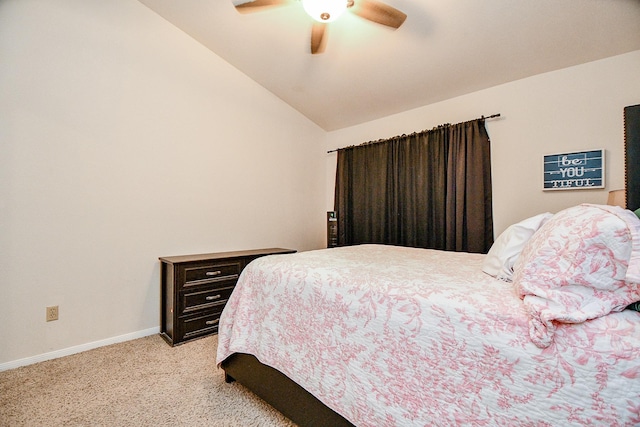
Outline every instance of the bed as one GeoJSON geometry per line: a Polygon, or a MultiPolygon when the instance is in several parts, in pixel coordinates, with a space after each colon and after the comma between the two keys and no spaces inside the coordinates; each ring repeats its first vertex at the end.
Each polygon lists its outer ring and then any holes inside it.
{"type": "Polygon", "coordinates": [[[497,240],[488,255],[377,245],[343,247],[260,258],[246,267],[221,318],[217,359],[230,380],[238,380],[300,425],[414,426],[435,425],[604,425],[640,425],[640,313],[624,308],[640,299],[640,219],[632,212],[618,207],[583,204],[554,214],[541,214],[510,227],[497,240]],[[521,248],[518,258],[512,257],[513,247],[521,248]]]}

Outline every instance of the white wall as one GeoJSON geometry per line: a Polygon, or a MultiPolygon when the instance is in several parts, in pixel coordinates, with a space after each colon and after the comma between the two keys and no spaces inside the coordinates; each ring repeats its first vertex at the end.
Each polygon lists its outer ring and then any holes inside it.
{"type": "Polygon", "coordinates": [[[133,333],[155,331],[159,324],[159,256],[283,246],[304,251],[325,246],[324,217],[324,132],[287,105],[138,2],[129,0],[4,0],[0,2],[0,297],[0,364],[133,333]],[[45,323],[45,306],[60,305],[60,321],[45,323]]]}
{"type": "MultiPolygon", "coordinates": [[[[456,123],[501,112],[501,118],[487,121],[486,126],[491,139],[494,219],[494,227],[496,236],[509,225],[529,216],[546,211],[554,212],[579,203],[606,203],[608,190],[624,187],[623,107],[640,103],[640,50],[630,53],[517,81],[434,104],[328,134],[327,143],[328,150],[387,137],[429,129],[442,123],[456,123]],[[548,154],[606,148],[606,190],[542,191],[542,156],[548,154]]],[[[326,210],[332,210],[336,154],[326,154],[326,179],[327,191],[326,210]]]]}

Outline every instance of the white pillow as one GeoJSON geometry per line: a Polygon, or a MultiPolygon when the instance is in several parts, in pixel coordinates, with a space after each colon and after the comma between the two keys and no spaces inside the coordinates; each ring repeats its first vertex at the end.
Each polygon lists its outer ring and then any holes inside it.
{"type": "Polygon", "coordinates": [[[521,221],[508,227],[498,238],[491,247],[484,260],[482,270],[486,273],[501,280],[512,282],[513,271],[513,267],[524,246],[534,233],[548,220],[553,216],[550,212],[546,212],[521,221]]]}

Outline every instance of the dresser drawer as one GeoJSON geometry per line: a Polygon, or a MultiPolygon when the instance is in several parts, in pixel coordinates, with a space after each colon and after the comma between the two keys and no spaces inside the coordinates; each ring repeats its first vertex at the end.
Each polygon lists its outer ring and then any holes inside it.
{"type": "Polygon", "coordinates": [[[179,311],[178,316],[189,314],[195,311],[211,309],[218,306],[224,307],[233,290],[236,283],[236,279],[231,279],[212,285],[190,289],[180,292],[179,311]]]}
{"type": "Polygon", "coordinates": [[[211,263],[203,265],[193,266],[185,266],[183,271],[184,279],[183,278],[184,287],[196,286],[208,283],[212,283],[224,280],[237,279],[242,269],[242,264],[238,260],[237,262],[215,263],[211,263]]]}
{"type": "Polygon", "coordinates": [[[182,319],[181,324],[182,328],[182,336],[181,340],[186,340],[205,335],[217,333],[219,324],[220,317],[222,310],[218,310],[201,314],[192,316],[182,319]]]}
{"type": "Polygon", "coordinates": [[[161,266],[160,273],[161,297],[161,336],[172,346],[218,332],[218,324],[221,313],[231,295],[243,268],[251,261],[262,256],[292,253],[296,250],[277,248],[267,248],[254,250],[160,257],[161,266]]]}

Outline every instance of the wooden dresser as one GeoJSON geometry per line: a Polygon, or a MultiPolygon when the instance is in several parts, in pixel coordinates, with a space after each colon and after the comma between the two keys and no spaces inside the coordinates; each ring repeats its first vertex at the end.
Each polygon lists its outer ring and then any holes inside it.
{"type": "Polygon", "coordinates": [[[208,335],[217,333],[219,320],[223,309],[235,286],[241,272],[248,263],[261,256],[291,253],[297,252],[295,250],[276,248],[166,257],[159,258],[161,263],[161,336],[172,346],[208,335]]]}

